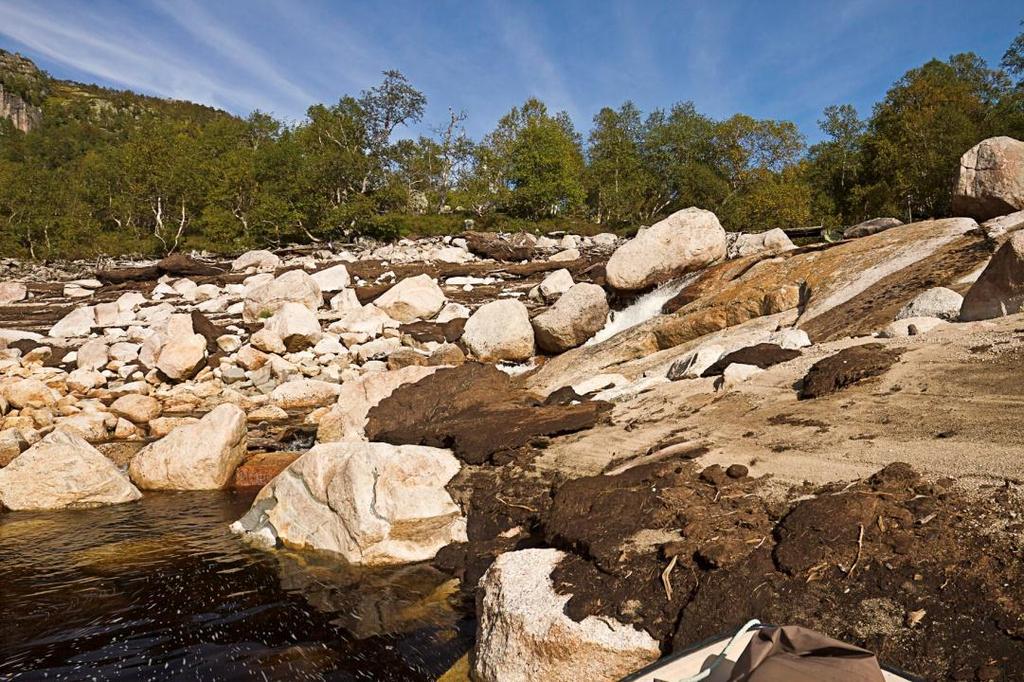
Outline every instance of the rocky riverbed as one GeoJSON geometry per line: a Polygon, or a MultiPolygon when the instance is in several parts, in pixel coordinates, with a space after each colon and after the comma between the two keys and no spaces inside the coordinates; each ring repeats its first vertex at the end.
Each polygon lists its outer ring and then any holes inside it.
{"type": "MultiPolygon", "coordinates": [[[[34,543],[33,518],[46,519],[39,533],[77,533],[61,515],[150,508],[174,491],[248,490],[253,500],[208,520],[241,552],[358,571],[360,585],[387,594],[396,570],[427,580],[403,591],[406,615],[435,611],[438,600],[477,622],[476,639],[446,680],[616,679],[672,651],[752,619],[804,625],[871,649],[883,660],[929,679],[1015,679],[1024,668],[1022,445],[1024,320],[1024,211],[977,222],[969,216],[904,224],[889,218],[851,227],[842,242],[795,247],[781,231],[727,236],[712,212],[682,210],[632,237],[469,233],[453,237],[250,252],[231,260],[181,253],[158,261],[38,266],[9,262],[0,293],[0,497],[5,544],[34,543]]],[[[168,548],[197,532],[187,505],[167,508],[160,535],[131,541],[168,548]]],[[[307,571],[289,572],[327,603],[346,603],[307,571]]],[[[402,631],[404,620],[377,609],[374,635],[402,631]]],[[[4,602],[4,622],[17,627],[25,604],[4,602]]],[[[49,670],[52,659],[25,652],[17,660],[49,670]]],[[[367,626],[362,616],[338,621],[356,637],[367,626]]]]}

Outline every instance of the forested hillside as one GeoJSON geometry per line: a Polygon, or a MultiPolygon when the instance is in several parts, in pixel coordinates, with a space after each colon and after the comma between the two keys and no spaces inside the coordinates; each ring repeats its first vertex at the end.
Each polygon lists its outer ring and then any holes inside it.
{"type": "Polygon", "coordinates": [[[865,118],[850,105],[828,106],[819,121],[825,140],[809,147],[794,122],[737,115],[716,121],[685,101],[645,113],[630,102],[600,110],[587,129],[534,98],[509,111],[482,140],[470,140],[464,130],[467,113],[453,111],[429,136],[405,139],[406,125],[423,121],[427,99],[400,72],[386,72],[381,83],[365,92],[309,107],[307,119],[290,126],[258,111],[244,119],[197,104],[164,100],[53,79],[25,60],[0,50],[0,87],[42,112],[26,133],[0,118],[0,254],[44,258],[130,252],[161,253],[192,247],[228,251],[297,241],[326,240],[365,234],[387,238],[412,232],[460,230],[467,217],[484,227],[598,223],[602,229],[631,229],[693,204],[714,211],[728,229],[750,231],[811,225],[837,226],[888,214],[907,220],[948,215],[950,190],[960,154],[982,139],[1000,134],[1024,139],[1024,33],[1008,49],[998,69],[970,52],[929,62],[902,75],[865,118]]]}

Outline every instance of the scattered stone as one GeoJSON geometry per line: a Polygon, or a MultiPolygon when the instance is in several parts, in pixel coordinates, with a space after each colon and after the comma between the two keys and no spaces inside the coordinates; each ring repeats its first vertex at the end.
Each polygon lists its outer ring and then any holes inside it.
{"type": "Polygon", "coordinates": [[[3,396],[11,407],[20,409],[26,407],[44,407],[54,405],[60,397],[58,393],[37,379],[20,379],[3,386],[3,396]]]}
{"type": "Polygon", "coordinates": [[[96,322],[93,307],[87,306],[74,309],[52,326],[48,335],[53,338],[64,338],[88,336],[96,322]]]}
{"type": "Polygon", "coordinates": [[[877,335],[882,338],[905,338],[910,336],[914,336],[926,333],[934,329],[946,326],[949,322],[935,317],[910,317],[897,320],[889,324],[877,335]]]}
{"type": "Polygon", "coordinates": [[[182,381],[192,378],[204,364],[206,355],[207,341],[202,335],[193,332],[191,315],[175,314],[169,318],[166,334],[162,336],[162,343],[156,355],[155,367],[161,371],[171,381],[182,381]]]}
{"type": "Polygon", "coordinates": [[[160,416],[162,409],[160,401],[150,396],[135,394],[129,394],[117,398],[110,406],[110,411],[115,414],[137,424],[146,424],[160,416]]]}
{"type": "Polygon", "coordinates": [[[264,284],[255,287],[244,296],[243,321],[250,323],[269,318],[287,303],[298,303],[315,312],[323,305],[323,299],[319,286],[304,270],[291,270],[264,284]]]}
{"type": "Polygon", "coordinates": [[[347,267],[343,264],[338,264],[312,274],[311,278],[319,287],[322,292],[331,293],[345,290],[351,283],[351,279],[347,267]]]}
{"type": "Polygon", "coordinates": [[[731,363],[723,369],[721,380],[719,384],[720,390],[728,390],[746,381],[764,370],[760,367],[753,365],[738,363],[731,363]]]}
{"type": "Polygon", "coordinates": [[[243,271],[252,267],[261,272],[272,272],[280,266],[280,259],[277,255],[265,250],[256,250],[246,252],[234,260],[231,265],[232,271],[243,271]]]}
{"type": "Polygon", "coordinates": [[[434,279],[425,273],[417,276],[403,279],[374,301],[375,305],[397,321],[406,323],[418,319],[428,319],[436,315],[444,306],[446,302],[445,295],[434,279]]]}
{"type": "Polygon", "coordinates": [[[105,340],[101,338],[88,341],[77,350],[76,361],[78,368],[89,370],[97,370],[105,368],[110,359],[108,346],[105,340]]]}
{"type": "Polygon", "coordinates": [[[27,288],[24,283],[18,282],[7,281],[5,282],[0,282],[0,305],[10,305],[26,298],[28,293],[27,288]]]}
{"type": "Polygon", "coordinates": [[[769,335],[768,342],[773,343],[784,349],[799,349],[812,345],[809,336],[804,330],[792,328],[776,331],[769,335]]]}
{"type": "Polygon", "coordinates": [[[341,390],[341,384],[311,379],[298,379],[283,383],[273,390],[270,397],[274,404],[286,410],[291,410],[324,406],[335,403],[341,390]]]}
{"type": "Polygon", "coordinates": [[[543,300],[549,303],[554,302],[560,296],[570,289],[574,284],[573,278],[568,269],[561,269],[553,272],[545,277],[538,286],[538,293],[543,300]]]}
{"type": "MultiPolygon", "coordinates": [[[[322,331],[315,313],[309,308],[302,304],[291,302],[285,302],[278,309],[265,323],[264,329],[282,342],[285,350],[289,352],[296,352],[313,346],[322,338],[322,331]]],[[[269,346],[263,349],[273,353],[272,348],[279,348],[270,337],[261,337],[263,344],[269,346]]]]}

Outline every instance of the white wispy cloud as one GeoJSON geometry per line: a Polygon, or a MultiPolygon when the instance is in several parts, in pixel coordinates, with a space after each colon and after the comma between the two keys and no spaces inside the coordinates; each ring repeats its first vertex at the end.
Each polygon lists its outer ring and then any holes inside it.
{"type": "Polygon", "coordinates": [[[149,32],[127,24],[123,17],[107,17],[92,12],[84,5],[75,4],[59,7],[0,0],[0,34],[46,57],[120,86],[171,98],[189,100],[244,113],[256,108],[293,107],[294,92],[283,98],[257,83],[243,86],[227,81],[177,47],[165,44],[149,32]]]}
{"type": "Polygon", "coordinates": [[[276,93],[278,99],[293,102],[292,106],[302,108],[312,103],[314,97],[292,79],[283,74],[272,61],[257,47],[240,37],[200,5],[192,0],[176,0],[172,3],[165,0],[157,0],[155,6],[201,43],[223,55],[228,61],[254,77],[276,93]]]}

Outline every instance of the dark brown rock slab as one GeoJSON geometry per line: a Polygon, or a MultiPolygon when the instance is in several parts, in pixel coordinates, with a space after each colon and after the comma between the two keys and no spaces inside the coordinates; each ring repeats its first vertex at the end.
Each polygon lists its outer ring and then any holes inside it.
{"type": "Polygon", "coordinates": [[[844,349],[833,355],[819,361],[812,366],[804,378],[798,395],[799,399],[810,399],[828,395],[863,380],[883,374],[900,359],[901,351],[897,349],[891,349],[879,343],[870,343],[844,349]]]}
{"type": "Polygon", "coordinates": [[[726,354],[702,373],[703,377],[720,376],[730,364],[744,364],[751,365],[764,369],[791,360],[800,356],[801,352],[794,349],[785,349],[775,344],[769,343],[762,343],[746,347],[726,354]]]}
{"type": "Polygon", "coordinates": [[[577,432],[593,427],[610,408],[610,404],[598,401],[569,405],[541,405],[530,394],[514,387],[509,376],[492,366],[478,363],[467,363],[458,367],[442,369],[415,383],[400,387],[369,412],[366,433],[370,441],[449,448],[463,461],[472,464],[486,463],[497,453],[509,453],[528,445],[537,438],[577,432]]]}

